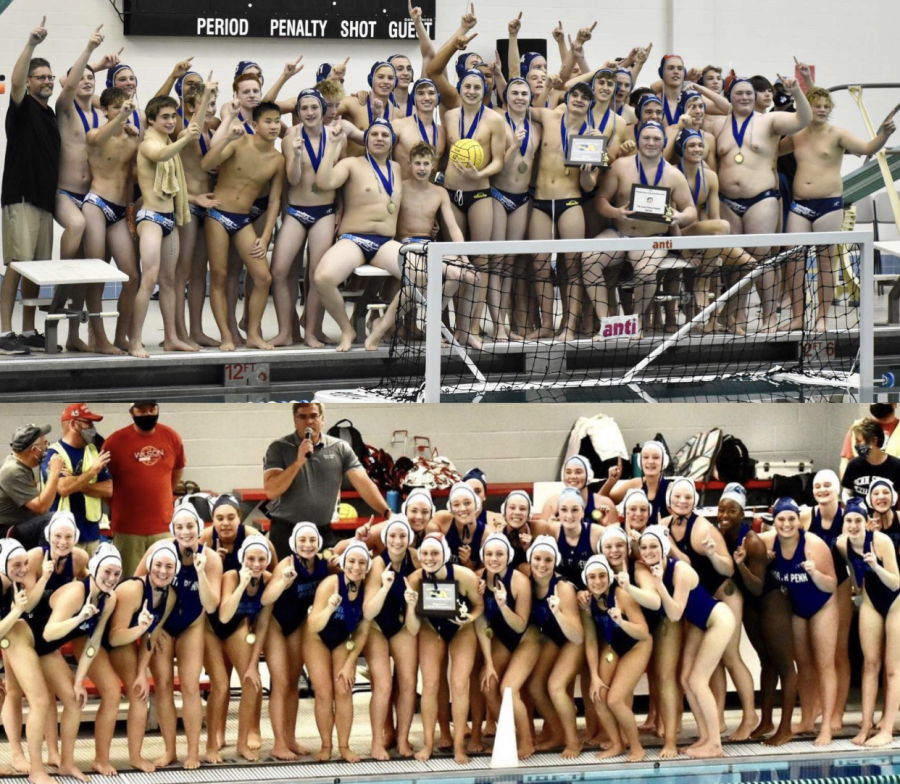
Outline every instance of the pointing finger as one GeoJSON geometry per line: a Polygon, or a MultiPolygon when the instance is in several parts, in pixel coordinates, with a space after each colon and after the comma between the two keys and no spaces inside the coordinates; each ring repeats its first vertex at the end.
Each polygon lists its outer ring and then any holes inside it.
{"type": "Polygon", "coordinates": [[[593,31],[595,29],[598,23],[596,20],[590,28],[589,27],[590,31],[593,31]]]}
{"type": "Polygon", "coordinates": [[[124,50],[125,46],[121,47],[118,53],[117,52],[117,57],[121,55],[124,50]]]}
{"type": "Polygon", "coordinates": [[[303,59],[303,55],[300,55],[294,62],[295,65],[300,63],[299,62],[303,59]]]}
{"type": "Polygon", "coordinates": [[[104,25],[102,24],[96,28],[95,33],[99,33],[99,32],[102,28],[104,25]]]}
{"type": "Polygon", "coordinates": [[[143,607],[143,611],[145,612],[149,612],[148,607],[148,601],[145,600],[143,607]]]}
{"type": "Polygon", "coordinates": [[[799,66],[800,64],[797,59],[795,55],[793,58],[795,63],[795,65],[799,66]]]}
{"type": "Polygon", "coordinates": [[[46,20],[46,16],[43,16],[42,21],[40,25],[40,28],[44,28],[45,26],[46,20]]]}
{"type": "Polygon", "coordinates": [[[517,18],[520,21],[522,18],[523,13],[524,12],[520,11],[517,18]]]}

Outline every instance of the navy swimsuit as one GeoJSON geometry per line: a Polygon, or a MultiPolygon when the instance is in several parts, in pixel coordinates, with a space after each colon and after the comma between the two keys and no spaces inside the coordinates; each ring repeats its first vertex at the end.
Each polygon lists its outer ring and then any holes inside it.
{"type": "Polygon", "coordinates": [[[780,540],[776,538],[774,548],[775,556],[770,565],[770,572],[790,599],[794,615],[809,620],[826,604],[833,594],[823,591],[817,587],[801,565],[806,560],[805,549],[805,531],[800,530],[798,543],[792,558],[788,559],[782,555],[780,540]]]}
{"type": "MultiPolygon", "coordinates": [[[[511,652],[516,649],[524,633],[515,632],[507,622],[500,607],[495,600],[494,587],[488,582],[484,594],[484,602],[485,606],[484,615],[494,636],[511,652]]],[[[512,590],[513,567],[508,567],[505,575],[501,581],[505,587],[507,594],[506,606],[511,610],[515,612],[515,600],[512,590]]]]}
{"type": "MultiPolygon", "coordinates": [[[[900,590],[894,591],[888,588],[871,568],[863,559],[863,553],[868,552],[874,552],[873,540],[875,534],[871,531],[866,531],[862,553],[857,553],[848,538],[847,545],[847,554],[856,579],[857,585],[863,589],[875,608],[885,619],[895,600],[900,594],[900,590]]],[[[877,558],[878,564],[883,566],[882,560],[877,558]]]]}
{"type": "Polygon", "coordinates": [[[606,609],[600,606],[596,598],[592,597],[591,604],[591,615],[599,636],[609,644],[615,653],[620,657],[625,656],[639,641],[630,636],[619,626],[613,620],[609,615],[609,611],[615,608],[615,586],[611,586],[606,596],[606,609]]]}
{"type": "Polygon", "coordinates": [[[319,633],[319,637],[328,649],[332,651],[342,644],[353,634],[363,617],[363,584],[358,585],[356,600],[349,599],[349,588],[344,574],[338,574],[341,602],[332,614],[324,628],[319,633]]]}
{"type": "MultiPolygon", "coordinates": [[[[698,574],[702,586],[711,596],[715,594],[728,577],[719,573],[713,565],[711,560],[706,554],[695,551],[691,543],[691,537],[694,525],[698,518],[694,512],[688,518],[684,533],[681,540],[674,540],[682,552],[689,558],[691,565],[698,574]]],[[[671,536],[674,538],[674,531],[671,536]]]]}
{"type": "Polygon", "coordinates": [[[839,507],[830,527],[826,530],[822,525],[822,516],[820,508],[816,506],[808,532],[818,535],[828,545],[832,553],[838,585],[844,583],[849,577],[846,562],[836,551],[835,544],[838,538],[842,533],[844,509],[839,507]]]}
{"type": "Polygon", "coordinates": [[[564,646],[568,640],[549,607],[548,600],[554,593],[556,585],[560,579],[559,575],[554,574],[550,581],[547,592],[543,598],[538,598],[535,591],[536,585],[532,585],[533,598],[531,622],[535,624],[542,635],[560,647],[564,646]]]}
{"type": "MultiPolygon", "coordinates": [[[[457,528],[455,520],[451,520],[451,523],[445,537],[451,552],[451,559],[449,563],[456,564],[460,563],[458,552],[460,547],[467,544],[471,551],[470,560],[474,567],[481,566],[480,559],[480,552],[481,544],[485,534],[485,525],[479,518],[473,526],[470,527],[474,528],[470,542],[464,541],[457,528]]],[[[464,531],[471,526],[466,525],[464,531]]]]}
{"type": "MultiPolygon", "coordinates": [[[[183,552],[177,542],[173,542],[182,561],[181,568],[173,581],[172,586],[176,593],[176,603],[170,615],[164,625],[164,629],[172,638],[177,637],[190,627],[204,613],[199,593],[199,577],[192,557],[189,564],[185,565],[183,561],[183,552]]],[[[201,552],[204,548],[199,544],[196,552],[201,552]]]]}
{"type": "MultiPolygon", "coordinates": [[[[698,582],[697,586],[690,591],[684,611],[683,617],[702,630],[706,630],[708,626],[708,620],[715,607],[719,602],[698,582]]],[[[678,559],[668,557],[663,577],[663,584],[674,598],[674,571],[678,559]]]]}
{"type": "Polygon", "coordinates": [[[587,560],[594,554],[591,545],[591,524],[587,522],[582,522],[580,536],[576,545],[570,545],[567,539],[565,531],[561,523],[557,541],[561,559],[558,569],[559,574],[579,589],[585,589],[581,577],[581,573],[587,560]]]}
{"type": "Polygon", "coordinates": [[[262,596],[264,589],[264,584],[261,579],[257,589],[256,594],[251,596],[248,592],[251,586],[248,585],[240,599],[237,610],[232,618],[226,623],[222,622],[219,617],[218,611],[207,615],[214,632],[219,639],[224,641],[237,631],[244,619],[248,620],[250,628],[252,629],[262,609],[262,596]]]}
{"type": "Polygon", "coordinates": [[[313,604],[316,591],[320,583],[329,575],[328,563],[316,555],[312,574],[307,569],[305,561],[292,554],[294,569],[297,575],[291,586],[282,593],[273,605],[273,615],[281,627],[283,635],[287,637],[294,633],[306,619],[313,604]]]}

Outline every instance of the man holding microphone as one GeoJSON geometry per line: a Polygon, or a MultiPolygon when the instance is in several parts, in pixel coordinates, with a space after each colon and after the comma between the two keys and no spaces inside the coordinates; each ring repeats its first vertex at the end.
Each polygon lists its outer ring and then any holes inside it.
{"type": "Polygon", "coordinates": [[[290,555],[289,539],[294,523],[310,521],[318,527],[327,549],[338,540],[330,524],[345,474],[364,502],[379,514],[390,515],[390,509],[377,487],[371,480],[348,443],[323,433],[324,407],[319,402],[301,401],[292,405],[295,432],[271,443],[264,458],[264,488],[271,503],[269,515],[271,522],[269,537],[280,559],[290,555]]]}

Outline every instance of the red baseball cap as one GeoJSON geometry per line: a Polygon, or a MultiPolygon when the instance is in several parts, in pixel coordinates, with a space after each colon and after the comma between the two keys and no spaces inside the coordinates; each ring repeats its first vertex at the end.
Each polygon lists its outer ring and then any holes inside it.
{"type": "Polygon", "coordinates": [[[62,415],[61,421],[65,422],[80,419],[92,421],[102,421],[103,417],[90,411],[86,404],[77,403],[71,405],[66,408],[62,415]]]}

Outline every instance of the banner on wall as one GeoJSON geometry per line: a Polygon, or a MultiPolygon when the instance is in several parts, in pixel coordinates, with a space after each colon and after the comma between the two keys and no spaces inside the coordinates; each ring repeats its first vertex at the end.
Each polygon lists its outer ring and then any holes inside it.
{"type": "MultiPolygon", "coordinates": [[[[294,0],[124,0],[124,35],[241,38],[382,39],[395,40],[416,39],[416,31],[409,17],[407,0],[322,0],[316,3],[299,3],[294,0]]],[[[415,0],[423,12],[423,22],[430,37],[434,38],[436,0],[415,0]]]]}

